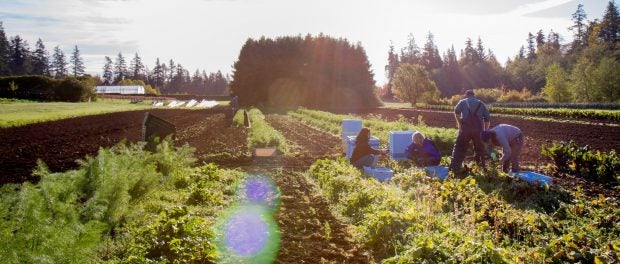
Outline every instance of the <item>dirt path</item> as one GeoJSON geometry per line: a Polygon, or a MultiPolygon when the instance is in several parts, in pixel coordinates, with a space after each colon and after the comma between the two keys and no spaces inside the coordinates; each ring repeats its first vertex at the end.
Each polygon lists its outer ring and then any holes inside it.
{"type": "Polygon", "coordinates": [[[316,187],[301,174],[315,161],[323,157],[340,155],[340,142],[339,138],[309,127],[287,116],[277,115],[268,115],[267,120],[272,126],[284,134],[291,146],[291,154],[281,158],[277,161],[286,168],[278,174],[276,181],[281,191],[281,206],[276,216],[282,236],[281,248],[276,263],[365,263],[369,261],[356,246],[347,230],[347,226],[343,224],[331,214],[328,204],[322,196],[317,194],[316,187]]]}

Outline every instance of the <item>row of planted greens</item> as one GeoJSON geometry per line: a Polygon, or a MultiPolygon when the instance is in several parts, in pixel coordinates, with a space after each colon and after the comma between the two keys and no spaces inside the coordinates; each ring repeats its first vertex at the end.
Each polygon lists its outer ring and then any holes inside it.
{"type": "Polygon", "coordinates": [[[259,109],[253,108],[247,110],[242,109],[237,111],[237,112],[233,118],[233,123],[237,126],[249,125],[248,146],[249,149],[272,147],[275,147],[280,153],[288,153],[288,145],[284,136],[278,131],[272,127],[265,121],[265,117],[259,109]]]}
{"type": "Polygon", "coordinates": [[[595,199],[587,198],[579,193],[572,194],[555,187],[543,188],[514,180],[501,173],[476,170],[465,179],[451,178],[443,182],[425,176],[423,171],[413,168],[396,174],[390,183],[382,184],[371,178],[367,178],[343,159],[317,161],[309,170],[309,176],[316,181],[335,211],[353,226],[356,240],[370,251],[375,260],[385,263],[558,263],[566,262],[599,263],[614,263],[620,261],[620,211],[618,201],[601,196],[595,199]]]}
{"type": "MultiPolygon", "coordinates": [[[[503,107],[489,106],[489,111],[493,114],[499,114],[516,115],[524,117],[552,117],[570,119],[581,119],[607,121],[620,121],[620,110],[610,110],[588,109],[549,108],[529,108],[527,104],[524,104],[521,108],[516,104],[512,104],[511,107],[503,107]]],[[[417,108],[444,110],[452,111],[455,106],[441,105],[429,105],[417,104],[417,108]]]]}
{"type": "Polygon", "coordinates": [[[273,261],[279,240],[273,220],[266,216],[254,203],[236,207],[240,199],[248,201],[259,200],[249,191],[240,192],[240,187],[250,177],[241,171],[222,169],[213,164],[193,168],[194,159],[190,146],[175,148],[167,141],[163,141],[154,153],[143,151],[143,144],[128,146],[121,144],[108,149],[101,148],[95,157],[88,157],[82,161],[79,169],[60,173],[52,173],[41,163],[34,173],[40,177],[39,183],[8,184],[0,187],[0,257],[4,263],[93,263],[97,262],[140,263],[160,262],[165,263],[213,263],[217,261],[246,261],[251,257],[258,257],[268,261],[273,261]],[[242,235],[248,233],[248,228],[259,231],[262,239],[271,243],[264,243],[257,247],[242,235]]]}

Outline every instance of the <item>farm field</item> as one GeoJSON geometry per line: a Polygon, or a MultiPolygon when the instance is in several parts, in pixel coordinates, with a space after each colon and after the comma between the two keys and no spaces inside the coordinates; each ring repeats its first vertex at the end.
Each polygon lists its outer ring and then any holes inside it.
{"type": "Polygon", "coordinates": [[[3,116],[0,120],[0,127],[7,127],[20,126],[40,122],[50,121],[82,116],[89,115],[94,115],[106,113],[139,110],[150,108],[152,107],[146,103],[134,104],[128,104],[126,100],[116,100],[104,99],[96,102],[66,103],[66,102],[22,102],[0,103],[0,116],[3,116]]]}
{"type": "MultiPolygon", "coordinates": [[[[246,173],[271,175],[281,194],[279,207],[274,217],[282,237],[275,263],[309,262],[366,263],[388,258],[394,262],[421,259],[449,260],[445,252],[452,252],[451,246],[469,258],[480,261],[506,262],[537,261],[557,255],[556,259],[566,261],[581,259],[564,249],[575,243],[579,254],[592,250],[603,255],[586,255],[585,259],[617,260],[617,224],[612,222],[620,216],[611,209],[619,198],[618,189],[576,178],[554,178],[558,185],[573,192],[579,188],[584,195],[576,206],[588,206],[591,199],[600,200],[589,212],[602,222],[588,223],[588,232],[569,237],[567,232],[575,231],[582,218],[554,219],[545,212],[565,203],[570,214],[582,215],[568,203],[570,195],[554,186],[550,192],[521,183],[514,183],[506,177],[493,178],[476,173],[472,179],[452,179],[443,185],[414,171],[400,169],[393,183],[382,185],[359,174],[337,159],[341,156],[340,138],[331,131],[307,125],[290,115],[265,113],[265,122],[286,137],[287,153],[270,158],[252,157],[248,147],[249,128],[231,126],[220,109],[202,110],[154,109],[150,112],[174,124],[177,130],[176,145],[187,144],[195,149],[196,166],[212,162],[224,168],[246,173]],[[606,239],[600,246],[586,238],[596,232],[606,239]],[[525,239],[520,228],[530,228],[540,235],[525,239]],[[468,244],[456,237],[446,238],[449,233],[472,238],[474,242],[468,244]],[[458,199],[481,199],[481,204],[470,208],[466,201],[458,199]],[[545,240],[552,232],[564,234],[566,238],[545,240]],[[446,204],[436,206],[427,199],[440,197],[446,204]],[[554,248],[541,249],[538,245],[553,241],[554,248]],[[555,221],[568,221],[561,227],[547,227],[555,221]],[[448,233],[439,233],[433,228],[443,229],[452,224],[448,233]],[[429,251],[430,243],[436,245],[437,255],[429,251]],[[519,241],[524,239],[532,246],[521,246],[519,241]],[[424,226],[410,225],[417,218],[424,226]],[[430,240],[425,240],[414,231],[427,235],[430,240]],[[339,182],[332,182],[328,176],[333,174],[339,182]],[[477,235],[470,233],[477,228],[481,233],[477,235]],[[349,184],[357,184],[358,188],[348,188],[349,184]],[[465,197],[456,196],[464,190],[465,197]],[[516,221],[517,218],[530,219],[526,221],[516,221]],[[394,251],[402,252],[394,257],[394,251]]],[[[96,155],[100,146],[109,147],[124,139],[128,142],[138,142],[141,136],[141,125],[145,110],[80,117],[0,129],[0,136],[9,140],[0,149],[0,169],[3,183],[28,181],[38,158],[45,162],[51,171],[66,171],[79,167],[75,160],[96,155]]],[[[532,167],[546,163],[540,156],[540,144],[580,136],[586,128],[591,137],[611,137],[610,142],[619,143],[618,136],[595,126],[575,126],[573,130],[547,123],[528,120],[505,120],[531,131],[525,156],[527,165],[532,167]]],[[[416,119],[420,113],[428,126],[453,127],[450,113],[408,111],[379,109],[358,114],[380,114],[385,120],[395,120],[399,114],[416,119]]],[[[601,139],[598,148],[608,149],[601,139]]],[[[225,205],[230,198],[222,197],[225,205]]]]}

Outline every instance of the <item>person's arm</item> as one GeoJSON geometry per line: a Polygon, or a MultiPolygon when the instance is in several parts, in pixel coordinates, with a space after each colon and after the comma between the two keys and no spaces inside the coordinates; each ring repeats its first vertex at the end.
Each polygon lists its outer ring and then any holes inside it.
{"type": "Polygon", "coordinates": [[[484,130],[488,130],[490,127],[490,113],[485,103],[482,104],[483,110],[483,114],[484,126],[484,130]]]}

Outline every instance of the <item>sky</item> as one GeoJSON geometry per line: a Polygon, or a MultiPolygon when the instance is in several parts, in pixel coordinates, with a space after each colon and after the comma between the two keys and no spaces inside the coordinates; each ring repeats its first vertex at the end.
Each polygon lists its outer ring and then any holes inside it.
{"type": "Polygon", "coordinates": [[[480,37],[486,48],[490,48],[501,63],[514,56],[522,45],[526,45],[527,32],[534,33],[541,29],[547,34],[551,30],[560,34],[563,44],[572,40],[572,33],[567,29],[572,25],[571,16],[579,3],[583,4],[588,20],[602,17],[608,0],[479,0],[475,1],[453,0],[262,0],[31,0],[0,0],[0,18],[7,36],[19,35],[27,40],[32,50],[38,38],[41,38],[50,54],[57,45],[69,56],[76,44],[85,63],[88,73],[101,75],[105,55],[114,59],[120,51],[128,62],[137,52],[147,67],[152,69],[158,57],[162,63],[172,59],[193,73],[197,69],[232,74],[232,66],[237,59],[241,48],[248,38],[325,34],[337,38],[344,38],[365,48],[377,85],[386,83],[384,67],[387,63],[387,53],[391,42],[398,51],[405,46],[409,34],[413,34],[417,44],[422,48],[430,31],[441,54],[454,45],[458,55],[468,37],[475,41],[480,37]]]}

